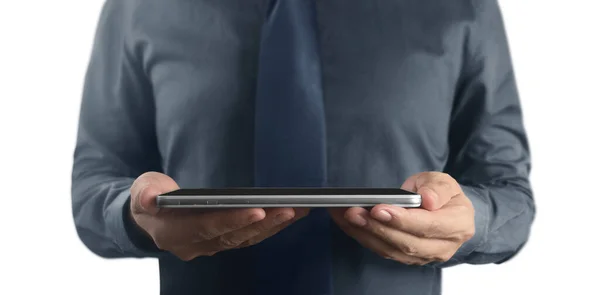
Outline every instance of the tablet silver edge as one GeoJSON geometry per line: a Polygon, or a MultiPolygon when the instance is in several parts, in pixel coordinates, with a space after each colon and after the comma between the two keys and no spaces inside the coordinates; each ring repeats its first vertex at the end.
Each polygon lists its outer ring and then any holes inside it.
{"type": "Polygon", "coordinates": [[[158,196],[157,201],[159,207],[164,208],[250,208],[289,207],[363,207],[374,206],[374,204],[387,204],[398,205],[404,207],[421,207],[421,199],[420,195],[412,194],[410,195],[308,195],[267,195],[231,195],[225,196],[221,195],[217,196],[204,195],[174,196],[158,196]],[[278,199],[278,198],[293,199],[317,199],[311,202],[293,203],[282,203],[276,204],[268,202],[262,203],[261,200],[278,199]],[[241,203],[231,204],[217,204],[217,200],[243,198],[250,198],[254,198],[252,203],[245,204],[241,203]],[[356,199],[366,199],[364,198],[372,199],[376,202],[364,203],[336,203],[336,200],[343,199],[347,200],[356,199]],[[193,200],[199,198],[206,200],[206,203],[198,204],[181,204],[179,200],[193,200]],[[386,199],[396,200],[400,199],[403,202],[386,203],[386,199]]]}

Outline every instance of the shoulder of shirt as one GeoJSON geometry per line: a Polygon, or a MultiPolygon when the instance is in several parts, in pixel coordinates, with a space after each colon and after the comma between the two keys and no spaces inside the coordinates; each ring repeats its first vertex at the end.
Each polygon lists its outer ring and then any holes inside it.
{"type": "Polygon", "coordinates": [[[126,32],[131,29],[140,19],[142,11],[144,5],[148,5],[152,1],[146,0],[106,0],[104,3],[101,14],[101,21],[108,21],[117,25],[126,32]]]}
{"type": "Polygon", "coordinates": [[[135,28],[143,18],[140,18],[142,11],[142,5],[145,5],[148,0],[105,0],[100,14],[99,25],[99,29],[105,31],[106,34],[111,34],[115,43],[119,38],[123,45],[129,45],[135,30],[135,28]]]}
{"type": "Polygon", "coordinates": [[[99,29],[109,30],[114,31],[111,33],[123,33],[123,31],[127,29],[129,21],[131,18],[131,2],[138,2],[135,0],[106,0],[103,4],[100,14],[99,21],[99,29]]]}
{"type": "Polygon", "coordinates": [[[479,42],[484,43],[488,40],[493,40],[498,36],[492,36],[499,32],[503,32],[504,26],[500,5],[498,0],[468,0],[470,7],[471,23],[470,28],[472,35],[471,37],[479,42]]]}
{"type": "Polygon", "coordinates": [[[473,14],[474,20],[477,24],[481,26],[481,25],[485,26],[486,23],[495,22],[500,16],[501,12],[500,5],[498,0],[468,0],[473,14]]]}

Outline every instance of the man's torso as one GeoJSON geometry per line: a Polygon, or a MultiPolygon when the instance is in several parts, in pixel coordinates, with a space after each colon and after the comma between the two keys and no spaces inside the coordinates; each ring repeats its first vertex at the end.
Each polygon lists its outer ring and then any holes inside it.
{"type": "MultiPolygon", "coordinates": [[[[408,176],[421,171],[443,171],[448,155],[448,132],[457,81],[460,75],[464,41],[474,12],[469,1],[363,0],[317,0],[323,87],[327,130],[327,161],[329,186],[399,187],[408,176]]],[[[132,29],[129,38],[151,85],[156,113],[156,134],[164,171],[175,179],[181,187],[252,186],[254,169],[253,132],[254,117],[253,108],[261,27],[268,5],[268,0],[168,0],[132,1],[132,29]]],[[[334,281],[336,294],[439,294],[440,271],[434,268],[407,266],[383,259],[363,248],[339,231],[334,231],[334,281]]],[[[248,280],[243,275],[252,268],[239,263],[247,259],[241,250],[202,258],[186,263],[170,258],[161,259],[161,284],[165,294],[182,294],[183,286],[200,293],[219,289],[221,294],[240,294],[248,280]]]]}

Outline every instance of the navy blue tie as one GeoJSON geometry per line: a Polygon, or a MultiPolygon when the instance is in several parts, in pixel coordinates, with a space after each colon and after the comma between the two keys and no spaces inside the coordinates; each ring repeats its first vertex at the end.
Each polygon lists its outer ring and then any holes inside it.
{"type": "MultiPolygon", "coordinates": [[[[325,120],[321,82],[321,75],[314,0],[275,0],[271,4],[262,33],[255,111],[255,187],[321,187],[327,185],[326,172],[326,149],[325,120]]],[[[309,215],[255,247],[256,261],[256,294],[265,295],[301,294],[305,295],[332,294],[329,218],[325,210],[313,209],[309,215]]]]}

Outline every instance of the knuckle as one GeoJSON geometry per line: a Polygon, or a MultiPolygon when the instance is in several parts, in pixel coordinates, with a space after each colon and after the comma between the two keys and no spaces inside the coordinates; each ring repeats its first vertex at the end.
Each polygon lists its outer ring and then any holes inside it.
{"type": "Polygon", "coordinates": [[[374,230],[380,235],[383,237],[387,238],[389,233],[387,231],[385,227],[383,226],[376,226],[374,230]]]}
{"type": "Polygon", "coordinates": [[[384,258],[389,260],[393,260],[397,261],[403,257],[405,257],[400,250],[395,248],[389,247],[384,247],[386,248],[382,248],[374,249],[374,250],[378,255],[384,258]]]}
{"type": "Polygon", "coordinates": [[[462,237],[461,237],[463,241],[466,241],[472,239],[475,234],[475,229],[472,227],[471,227],[463,233],[462,237]]]}
{"type": "Polygon", "coordinates": [[[441,178],[436,181],[435,186],[439,188],[437,189],[440,190],[444,192],[451,192],[452,190],[452,186],[450,182],[448,182],[448,180],[444,178],[441,178]]]}
{"type": "Polygon", "coordinates": [[[418,255],[418,250],[414,245],[410,244],[404,244],[400,246],[401,251],[407,255],[411,256],[415,256],[418,255]]]}
{"type": "Polygon", "coordinates": [[[172,253],[175,254],[180,260],[188,262],[196,258],[196,255],[195,255],[191,253],[172,253]]]}
{"type": "Polygon", "coordinates": [[[249,239],[251,240],[248,240],[244,242],[237,246],[240,247],[247,247],[255,245],[258,243],[258,240],[254,239],[249,239]]]}
{"type": "Polygon", "coordinates": [[[258,236],[254,236],[254,237],[240,243],[239,244],[237,247],[246,247],[255,245],[259,243],[270,236],[271,235],[263,235],[265,234],[258,236]]]}
{"type": "Polygon", "coordinates": [[[432,182],[442,187],[452,188],[454,183],[455,182],[453,177],[447,173],[441,172],[436,172],[434,176],[432,178],[432,182]]]}
{"type": "Polygon", "coordinates": [[[197,238],[192,240],[195,242],[200,242],[207,241],[212,239],[212,235],[206,232],[206,231],[202,231],[197,233],[197,238]]]}
{"type": "Polygon", "coordinates": [[[433,259],[435,261],[441,262],[445,262],[449,261],[452,257],[452,253],[447,252],[445,253],[441,253],[434,256],[433,259]]]}
{"type": "Polygon", "coordinates": [[[218,239],[218,243],[219,247],[227,249],[233,248],[239,245],[240,243],[240,242],[225,236],[220,236],[218,239]]]}
{"type": "Polygon", "coordinates": [[[425,172],[423,173],[418,175],[416,178],[415,182],[417,187],[421,187],[425,185],[429,182],[432,177],[432,176],[431,172],[425,172]]]}
{"type": "Polygon", "coordinates": [[[203,255],[206,256],[210,257],[215,255],[219,252],[217,251],[210,251],[208,252],[207,252],[203,255]]]}
{"type": "Polygon", "coordinates": [[[406,257],[394,251],[388,251],[385,251],[378,253],[380,256],[388,260],[390,260],[401,263],[407,263],[407,261],[406,257]]]}
{"type": "Polygon", "coordinates": [[[374,229],[374,230],[378,236],[379,236],[384,240],[393,243],[393,239],[392,239],[390,231],[383,226],[376,226],[374,229]]]}
{"type": "Polygon", "coordinates": [[[206,241],[211,240],[218,236],[220,236],[219,235],[218,231],[214,228],[209,228],[211,227],[207,228],[198,232],[197,234],[201,241],[206,241]]]}
{"type": "Polygon", "coordinates": [[[443,181],[445,180],[448,174],[438,171],[432,171],[428,173],[428,178],[430,182],[434,183],[438,182],[443,181]]]}
{"type": "Polygon", "coordinates": [[[425,230],[427,231],[420,232],[416,234],[417,237],[425,239],[431,239],[435,237],[435,236],[436,235],[429,230],[425,230]]]}
{"type": "Polygon", "coordinates": [[[248,242],[250,240],[254,240],[267,235],[272,231],[270,227],[258,226],[260,227],[250,228],[249,229],[239,233],[239,235],[236,235],[233,239],[238,245],[242,243],[248,242]]]}

